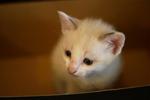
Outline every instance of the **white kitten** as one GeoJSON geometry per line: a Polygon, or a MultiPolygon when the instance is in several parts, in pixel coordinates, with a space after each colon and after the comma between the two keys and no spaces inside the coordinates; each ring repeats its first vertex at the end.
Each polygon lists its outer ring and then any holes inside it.
{"type": "Polygon", "coordinates": [[[55,80],[54,83],[56,85],[56,89],[67,93],[71,93],[85,91],[94,90],[98,90],[107,88],[112,85],[118,77],[121,71],[121,65],[120,67],[121,62],[119,54],[120,54],[124,45],[125,39],[125,37],[123,33],[117,31],[110,25],[103,21],[99,19],[88,19],[80,20],[76,18],[69,16],[63,12],[59,11],[58,12],[61,24],[62,32],[63,33],[58,43],[54,49],[51,56],[52,65],[53,79],[55,80]]]}

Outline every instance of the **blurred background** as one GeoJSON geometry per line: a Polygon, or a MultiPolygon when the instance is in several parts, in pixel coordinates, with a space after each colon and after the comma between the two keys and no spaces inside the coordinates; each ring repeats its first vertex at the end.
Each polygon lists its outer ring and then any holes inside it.
{"type": "Polygon", "coordinates": [[[112,24],[120,31],[124,32],[126,36],[126,41],[125,46],[122,53],[124,61],[123,66],[123,72],[120,79],[117,84],[116,88],[121,88],[141,86],[148,85],[150,84],[150,45],[150,1],[148,0],[29,0],[22,2],[23,1],[15,2],[1,2],[0,7],[0,96],[13,96],[36,95],[50,95],[53,93],[50,69],[49,59],[49,55],[52,49],[55,44],[61,33],[60,29],[60,25],[57,13],[57,9],[63,11],[72,16],[82,19],[86,17],[102,18],[104,20],[112,24]]]}

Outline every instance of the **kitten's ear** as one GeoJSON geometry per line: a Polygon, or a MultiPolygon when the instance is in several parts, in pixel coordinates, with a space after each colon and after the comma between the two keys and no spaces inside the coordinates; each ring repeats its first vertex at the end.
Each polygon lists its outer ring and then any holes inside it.
{"type": "Polygon", "coordinates": [[[58,11],[59,19],[60,17],[61,28],[63,35],[66,31],[75,30],[77,28],[80,21],[79,19],[75,18],[72,17],[68,15],[61,11],[58,11]]]}
{"type": "Polygon", "coordinates": [[[111,32],[113,33],[109,33],[104,36],[104,41],[107,46],[107,50],[108,48],[112,53],[112,54],[116,55],[120,54],[124,45],[125,41],[125,35],[123,33],[119,32],[111,32]]]}

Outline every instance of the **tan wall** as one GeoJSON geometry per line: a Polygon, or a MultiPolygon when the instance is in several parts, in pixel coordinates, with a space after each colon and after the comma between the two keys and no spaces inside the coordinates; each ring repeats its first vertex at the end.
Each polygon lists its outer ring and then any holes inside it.
{"type": "Polygon", "coordinates": [[[0,38],[1,40],[0,45],[2,45],[0,54],[2,55],[6,54],[6,55],[10,54],[10,55],[14,54],[15,55],[29,54],[48,53],[51,48],[51,46],[60,33],[60,29],[59,22],[56,10],[61,10],[73,16],[75,16],[79,18],[90,17],[100,17],[108,22],[109,22],[116,26],[119,30],[124,32],[127,36],[128,42],[127,40],[127,45],[126,47],[134,48],[135,47],[147,47],[147,45],[143,45],[140,41],[147,43],[148,40],[149,42],[150,22],[150,15],[149,11],[150,7],[149,4],[150,2],[145,0],[125,0],[119,1],[121,0],[85,0],[71,0],[62,1],[42,2],[36,3],[32,2],[30,3],[6,4],[0,5],[0,38]],[[139,44],[141,45],[136,45],[139,44]]]}

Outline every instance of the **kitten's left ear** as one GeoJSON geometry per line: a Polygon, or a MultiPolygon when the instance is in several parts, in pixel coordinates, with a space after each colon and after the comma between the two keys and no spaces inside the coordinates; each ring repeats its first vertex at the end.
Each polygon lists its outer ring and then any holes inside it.
{"type": "Polygon", "coordinates": [[[79,19],[72,17],[68,15],[61,11],[58,11],[58,13],[60,20],[61,24],[61,28],[63,35],[66,31],[75,30],[77,28],[80,21],[79,19]]]}
{"type": "Polygon", "coordinates": [[[120,54],[124,45],[125,41],[125,35],[123,33],[119,32],[111,32],[113,33],[109,33],[105,35],[104,40],[105,44],[107,45],[107,49],[109,49],[112,53],[112,54],[116,55],[120,54]]]}

